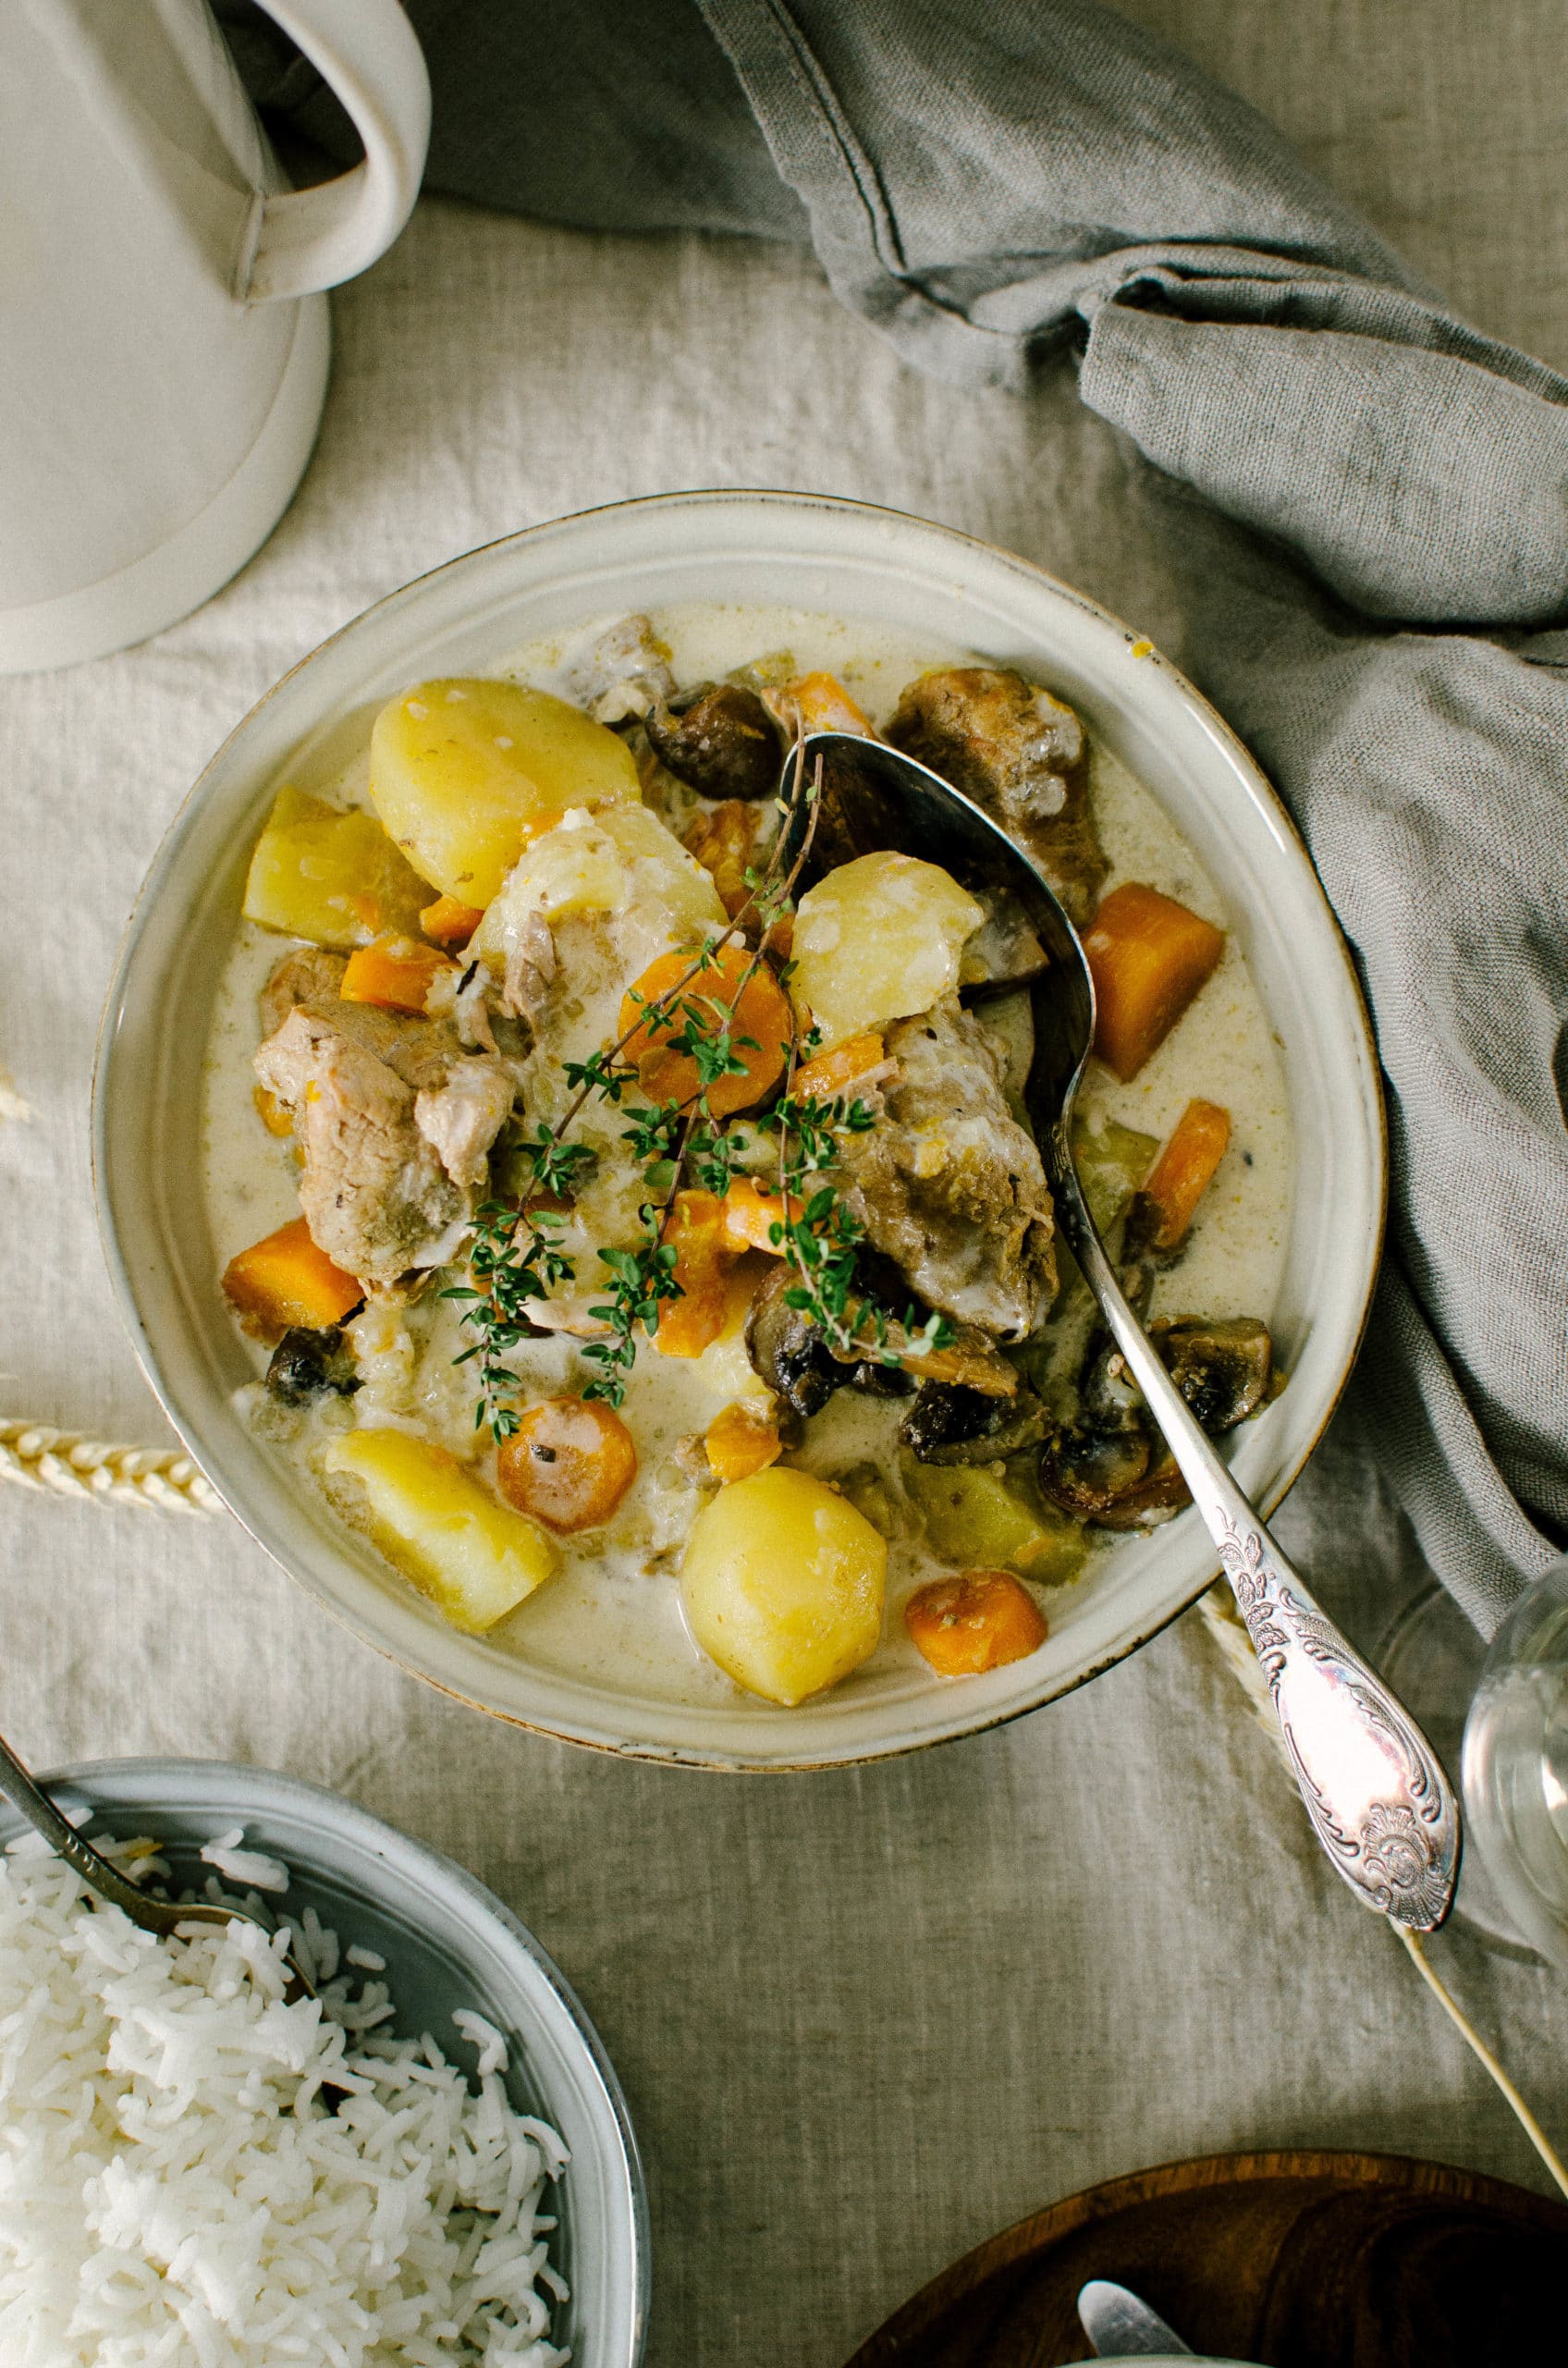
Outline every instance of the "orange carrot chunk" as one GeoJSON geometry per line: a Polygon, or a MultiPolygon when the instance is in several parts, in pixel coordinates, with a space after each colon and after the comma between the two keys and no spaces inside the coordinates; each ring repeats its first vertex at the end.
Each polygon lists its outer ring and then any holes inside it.
{"type": "Polygon", "coordinates": [[[483,912],[444,893],[420,911],[420,924],[426,936],[438,945],[447,947],[466,945],[484,917],[483,912]]]}
{"type": "Polygon", "coordinates": [[[981,1674],[1030,1654],[1045,1641],[1047,1625],[1029,1591],[1009,1572],[981,1568],[925,1585],[911,1597],[905,1608],[905,1627],[917,1649],[931,1666],[945,1676],[981,1674]]]}
{"type": "Polygon", "coordinates": [[[711,1192],[694,1189],[679,1191],[664,1241],[677,1250],[674,1276],[681,1295],[660,1301],[654,1344],[666,1356],[689,1358],[699,1356],[724,1329],[729,1299],[729,1280],[738,1254],[729,1245],[725,1228],[723,1201],[711,1192]]]}
{"type": "Polygon", "coordinates": [[[764,693],[765,703],[790,733],[795,730],[797,720],[805,733],[834,730],[874,736],[871,724],[862,709],[832,675],[817,669],[764,693]]]}
{"type": "Polygon", "coordinates": [[[1105,899],[1083,939],[1096,989],[1097,1011],[1095,1049],[1123,1083],[1128,1082],[1156,1050],[1217,967],[1224,950],[1224,933],[1178,902],[1145,884],[1126,883],[1105,899]]]}
{"type": "Polygon", "coordinates": [[[1179,1246],[1228,1147],[1231,1134],[1230,1113],[1222,1108],[1201,1098],[1189,1103],[1137,1196],[1136,1228],[1141,1241],[1153,1250],[1169,1253],[1179,1246]]]}
{"type": "Polygon", "coordinates": [[[224,1271],[223,1289],[246,1331],[260,1340],[275,1344],[292,1327],[324,1331],[338,1323],[364,1296],[361,1283],[335,1265],[315,1245],[302,1216],[236,1255],[224,1271]]]}
{"type": "Polygon", "coordinates": [[[753,1106],[773,1088],[783,1073],[793,1020],[790,1005],[773,971],[764,962],[746,978],[754,958],[744,947],[730,942],[692,977],[668,1010],[638,1024],[639,1015],[676,988],[692,966],[692,957],[676,951],[660,957],[640,977],[620,1006],[619,1034],[631,1031],[624,1057],[638,1067],[643,1089],[652,1101],[687,1104],[696,1096],[700,1082],[696,1060],[676,1047],[691,1022],[682,1005],[699,1006],[702,1034],[727,1027],[741,1072],[718,1077],[708,1088],[709,1109],[718,1118],[753,1106]]]}
{"type": "Polygon", "coordinates": [[[782,1452],[782,1440],[777,1425],[762,1404],[741,1400],[727,1406],[710,1424],[704,1439],[708,1467],[726,1484],[748,1478],[774,1463],[782,1452]]]}
{"type": "Polygon", "coordinates": [[[379,938],[350,954],[339,988],[340,999],[408,1014],[423,1015],[431,983],[440,972],[454,967],[449,957],[432,947],[398,935],[379,938]]]}
{"type": "Polygon", "coordinates": [[[879,1033],[866,1032],[853,1037],[827,1052],[818,1054],[802,1065],[792,1080],[791,1096],[796,1100],[830,1101],[844,1092],[845,1088],[881,1064],[885,1057],[884,1042],[879,1033]]]}
{"type": "MultiPolygon", "coordinates": [[[[784,1240],[774,1241],[771,1231],[785,1222],[785,1204],[777,1188],[748,1175],[733,1178],[723,1198],[723,1223],[728,1245],[737,1252],[750,1248],[783,1255],[784,1240]]],[[[797,1196],[790,1195],[787,1209],[790,1222],[798,1220],[803,1205],[797,1196]]]]}
{"type": "Polygon", "coordinates": [[[603,1403],[564,1394],[537,1402],[521,1412],[518,1429],[498,1447],[496,1478],[499,1491],[508,1504],[557,1532],[570,1532],[602,1525],[610,1518],[636,1476],[639,1460],[631,1432],[617,1412],[603,1403]]]}

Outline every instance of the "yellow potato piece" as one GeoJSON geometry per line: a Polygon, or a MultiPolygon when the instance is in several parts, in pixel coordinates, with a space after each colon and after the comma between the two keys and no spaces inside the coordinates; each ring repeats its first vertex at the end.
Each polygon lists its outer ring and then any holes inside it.
{"type": "Polygon", "coordinates": [[[745,1344],[745,1323],[753,1301],[763,1282],[777,1269],[777,1262],[769,1254],[755,1252],[742,1255],[728,1280],[724,1321],[720,1331],[692,1366],[692,1375],[718,1400],[750,1399],[766,1406],[772,1403],[772,1392],[753,1367],[745,1344]]]}
{"type": "Polygon", "coordinates": [[[429,886],[410,865],[375,817],[360,810],[337,810],[288,785],[281,789],[252,855],[243,903],[244,917],[267,928],[346,952],[366,944],[378,934],[417,935],[420,910],[430,902],[429,886]]]}
{"type": "Polygon", "coordinates": [[[389,702],[376,717],[371,745],[371,797],[387,830],[420,872],[444,892],[475,907],[488,906],[530,835],[569,809],[641,800],[639,775],[629,748],[616,734],[559,698],[507,681],[472,678],[427,681],[389,702]]]}
{"type": "Polygon", "coordinates": [[[363,1493],[368,1532],[391,1561],[460,1629],[482,1634],[526,1599],[554,1570],[556,1548],[530,1519],[500,1503],[445,1448],[398,1430],[365,1428],[333,1438],[322,1457],[326,1473],[358,1481],[363,1493]]]}
{"type": "Polygon", "coordinates": [[[774,1466],[727,1487],[695,1517],[682,1564],[680,1593],[691,1630],[699,1646],[741,1686],[767,1699],[790,1707],[838,1682],[869,1658],[880,1641],[888,1549],[882,1537],[847,1500],[822,1481],[792,1468],[774,1466]]]}
{"type": "Polygon", "coordinates": [[[925,1012],[957,985],[963,943],[985,918],[981,906],[940,867],[907,854],[881,852],[863,856],[828,873],[800,902],[793,935],[790,992],[797,1008],[821,1030],[824,1049],[898,1018],[925,1012]]]}

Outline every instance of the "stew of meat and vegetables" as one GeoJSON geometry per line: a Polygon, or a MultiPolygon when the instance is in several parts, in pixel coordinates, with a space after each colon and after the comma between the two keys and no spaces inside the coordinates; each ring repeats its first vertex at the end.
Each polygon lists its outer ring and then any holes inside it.
{"type": "Polygon", "coordinates": [[[1182,1395],[1212,1433],[1253,1418],[1279,1386],[1269,1331],[1289,1151],[1268,1028],[1209,890],[1181,842],[1048,683],[1003,662],[909,658],[839,627],[839,662],[822,664],[827,620],[795,620],[802,654],[735,647],[743,618],[622,619],[502,675],[420,681],[389,701],[342,780],[280,791],[251,859],[243,929],[209,1067],[209,1187],[228,1306],[259,1356],[250,1417],[448,1619],[512,1650],[600,1669],[651,1659],[789,1706],[888,1659],[961,1680],[1039,1650],[1054,1590],[1120,1537],[1170,1519],[1185,1489],[1064,1247],[1023,1105],[1034,941],[914,849],[859,845],[791,749],[814,727],[883,733],[984,804],[1037,862],[1084,931],[1101,1012],[1078,1157],[1096,1215],[1182,1395]],[[807,808],[804,853],[783,853],[790,802],[807,808]]]}

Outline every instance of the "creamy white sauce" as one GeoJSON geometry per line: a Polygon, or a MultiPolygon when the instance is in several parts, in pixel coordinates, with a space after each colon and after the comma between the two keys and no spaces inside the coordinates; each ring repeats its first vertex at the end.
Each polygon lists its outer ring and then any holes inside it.
{"type": "MultiPolygon", "coordinates": [[[[621,1410],[638,1448],[640,1473],[611,1523],[580,1540],[561,1539],[559,1570],[487,1638],[492,1647],[547,1670],[680,1700],[720,1699],[737,1691],[688,1638],[676,1584],[681,1546],[701,1499],[680,1450],[753,1382],[737,1337],[688,1362],[644,1348],[621,1410]]],[[[1288,1235],[1292,1151],[1284,1082],[1276,1043],[1233,936],[1218,970],[1180,1024],[1129,1086],[1092,1062],[1083,1098],[1091,1120],[1102,1112],[1162,1139],[1194,1096],[1220,1102],[1232,1115],[1231,1144],[1203,1204],[1182,1264],[1157,1286],[1153,1313],[1273,1316],[1288,1235]]],[[[284,942],[243,922],[214,1008],[205,1076],[205,1187],[219,1263],[299,1213],[293,1146],[267,1135],[252,1101],[257,995],[284,942]]],[[[806,612],[769,607],[686,606],[655,613],[679,683],[715,676],[785,649],[800,669],[832,672],[880,727],[910,679],[932,666],[975,662],[975,655],[806,612]]],[[[331,1428],[356,1421],[406,1423],[490,1472],[494,1455],[473,1427],[472,1380],[451,1360],[461,1343],[453,1305],[431,1297],[407,1315],[413,1358],[390,1343],[378,1357],[372,1383],[349,1401],[329,1400],[300,1420],[286,1451],[309,1461],[331,1428]]],[[[1228,917],[1193,855],[1147,791],[1110,755],[1094,748],[1091,776],[1099,836],[1113,866],[1108,887],[1131,877],[1154,885],[1222,926],[1228,917]]],[[[811,1426],[800,1461],[823,1471],[897,1465],[893,1439],[901,1406],[840,1391],[811,1426]]],[[[939,1566],[918,1540],[892,1540],[884,1640],[871,1669],[922,1667],[902,1626],[902,1601],[939,1566]]],[[[299,785],[337,803],[365,805],[370,712],[353,718],[299,785]]],[[[594,628],[523,645],[492,670],[570,696],[565,672],[594,628]]],[[[526,1343],[510,1357],[530,1397],[580,1389],[586,1371],[570,1341],[526,1343]]],[[[1112,1543],[1091,1533],[1092,1558],[1112,1543]]]]}

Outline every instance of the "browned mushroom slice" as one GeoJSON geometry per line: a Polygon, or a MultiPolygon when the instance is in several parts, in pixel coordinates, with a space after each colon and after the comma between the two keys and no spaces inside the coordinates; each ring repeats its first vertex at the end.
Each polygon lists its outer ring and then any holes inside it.
{"type": "MultiPolygon", "coordinates": [[[[747,1319],[745,1343],[754,1370],[787,1405],[804,1417],[817,1412],[836,1389],[850,1383],[863,1390],[876,1388],[869,1377],[889,1358],[902,1370],[923,1381],[957,1385],[992,1400],[1011,1398],[1018,1389],[1017,1373],[988,1337],[973,1325],[955,1323],[942,1347],[925,1348],[913,1344],[904,1322],[879,1310],[869,1297],[849,1307],[848,1319],[854,1329],[856,1346],[841,1353],[832,1347],[806,1310],[789,1306],[788,1294],[800,1283],[793,1268],[782,1260],[753,1298],[747,1319]],[[869,1357],[865,1351],[878,1345],[885,1354],[869,1357]]],[[[897,1383],[882,1383],[876,1393],[897,1393],[897,1383]]]]}
{"type": "Polygon", "coordinates": [[[1158,1319],[1149,1326],[1150,1336],[1195,1418],[1210,1434],[1227,1431],[1257,1411],[1267,1400],[1272,1371],[1272,1344],[1268,1330],[1259,1319],[1249,1318],[1218,1320],[1186,1317],[1172,1320],[1158,1319]]]}
{"type": "Polygon", "coordinates": [[[851,1368],[834,1356],[824,1335],[805,1310],[789,1306],[787,1295],[798,1281],[792,1270],[782,1262],[756,1294],[746,1318],[745,1337],[748,1355],[757,1375],[791,1411],[803,1418],[819,1412],[836,1390],[850,1380],[851,1368]]]}
{"type": "Polygon", "coordinates": [[[1022,1385],[1011,1397],[999,1398],[959,1386],[926,1381],[900,1425],[899,1438],[922,1462],[938,1465],[989,1464],[1040,1443],[1050,1420],[1035,1392],[1022,1385]]]}
{"type": "Polygon", "coordinates": [[[1011,669],[962,668],[929,671],[906,687],[886,735],[892,744],[928,766],[987,810],[1036,861],[1074,922],[1087,921],[1108,865],[1096,831],[1089,794],[1086,745],[1083,727],[1074,711],[1011,669]]]}
{"type": "Polygon", "coordinates": [[[1099,1431],[1085,1429],[1060,1431],[1042,1450],[1036,1473],[1042,1492],[1060,1509],[1096,1527],[1122,1530],[1157,1526],[1191,1499],[1174,1459],[1142,1429],[1099,1431]]]}
{"type": "Polygon", "coordinates": [[[731,681],[703,689],[680,712],[662,704],[652,706],[643,721],[649,742],[666,768],[701,795],[717,800],[769,798],[778,791],[781,759],[780,742],[771,718],[756,691],[731,681]]]}

